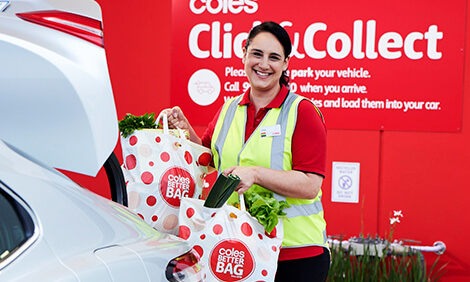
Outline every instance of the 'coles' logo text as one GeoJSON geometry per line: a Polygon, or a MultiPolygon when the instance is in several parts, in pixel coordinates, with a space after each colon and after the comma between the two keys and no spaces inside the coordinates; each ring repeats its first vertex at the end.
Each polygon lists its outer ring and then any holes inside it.
{"type": "Polygon", "coordinates": [[[189,4],[190,6],[190,10],[195,14],[201,14],[206,11],[212,14],[217,14],[222,12],[224,14],[230,13],[234,14],[238,14],[243,11],[248,14],[254,14],[258,9],[258,5],[256,0],[190,0],[189,4]]]}

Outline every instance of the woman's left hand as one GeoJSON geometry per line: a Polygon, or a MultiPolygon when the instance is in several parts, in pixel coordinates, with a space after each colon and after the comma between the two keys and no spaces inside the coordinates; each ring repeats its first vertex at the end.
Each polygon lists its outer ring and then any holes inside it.
{"type": "Polygon", "coordinates": [[[250,188],[256,181],[256,176],[255,169],[252,167],[248,167],[234,166],[229,168],[228,168],[223,171],[223,174],[227,176],[227,175],[232,174],[236,175],[240,178],[240,182],[236,188],[235,191],[237,191],[240,195],[242,194],[250,188]]]}
{"type": "Polygon", "coordinates": [[[317,196],[321,188],[323,180],[323,177],[317,174],[304,172],[295,170],[285,170],[287,171],[275,170],[259,166],[244,167],[240,166],[234,166],[224,170],[222,174],[227,175],[231,173],[238,176],[240,178],[240,182],[235,190],[240,194],[246,192],[254,183],[282,196],[301,199],[312,199],[317,196]]]}

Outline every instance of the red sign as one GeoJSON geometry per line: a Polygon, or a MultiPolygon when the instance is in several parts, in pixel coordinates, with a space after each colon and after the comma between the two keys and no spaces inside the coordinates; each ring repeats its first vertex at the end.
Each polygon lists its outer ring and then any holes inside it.
{"type": "Polygon", "coordinates": [[[172,104],[180,106],[193,125],[207,125],[219,108],[227,98],[241,94],[249,86],[242,62],[242,48],[248,33],[252,26],[266,20],[276,21],[285,27],[292,40],[293,51],[289,66],[290,83],[291,90],[314,101],[324,114],[328,129],[343,129],[442,131],[454,132],[461,130],[463,83],[463,56],[466,1],[397,1],[389,2],[371,1],[296,1],[287,3],[279,0],[191,0],[187,1],[173,1],[171,90],[172,104]]]}

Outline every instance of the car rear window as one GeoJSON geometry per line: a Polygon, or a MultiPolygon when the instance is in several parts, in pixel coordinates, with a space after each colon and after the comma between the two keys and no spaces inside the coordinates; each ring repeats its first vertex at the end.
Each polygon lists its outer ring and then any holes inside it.
{"type": "Polygon", "coordinates": [[[34,228],[34,224],[30,216],[23,206],[8,193],[3,188],[0,182],[0,263],[6,260],[14,254],[33,234],[34,228]]]}

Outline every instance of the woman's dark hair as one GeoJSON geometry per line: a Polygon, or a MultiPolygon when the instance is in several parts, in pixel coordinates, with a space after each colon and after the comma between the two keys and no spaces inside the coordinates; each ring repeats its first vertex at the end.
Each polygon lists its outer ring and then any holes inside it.
{"type": "MultiPolygon", "coordinates": [[[[292,50],[292,44],[289,36],[287,32],[283,27],[276,23],[271,21],[266,21],[252,28],[249,34],[245,44],[245,49],[247,49],[253,39],[257,35],[262,32],[268,32],[275,36],[283,47],[285,58],[289,56],[292,50]]],[[[279,81],[281,85],[287,86],[289,81],[289,77],[284,70],[279,81]]]]}

